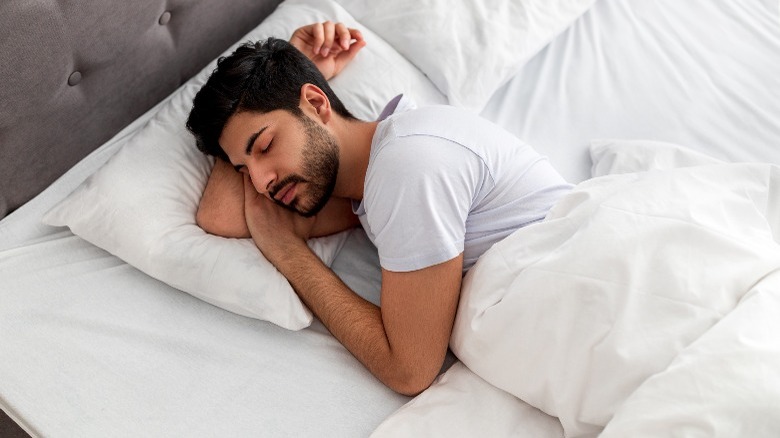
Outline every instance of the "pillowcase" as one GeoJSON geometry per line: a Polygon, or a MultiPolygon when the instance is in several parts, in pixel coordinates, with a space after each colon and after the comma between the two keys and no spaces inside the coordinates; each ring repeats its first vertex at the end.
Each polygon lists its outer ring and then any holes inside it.
{"type": "Polygon", "coordinates": [[[591,170],[591,177],[656,170],[660,170],[711,164],[720,164],[725,162],[701,153],[675,144],[655,141],[641,140],[600,139],[591,141],[589,149],[593,164],[591,170]]]}
{"type": "MultiPolygon", "coordinates": [[[[250,239],[227,239],[207,234],[195,224],[195,214],[214,161],[197,150],[194,139],[184,126],[195,94],[216,66],[215,60],[170,97],[147,123],[125,139],[115,155],[71,194],[48,212],[42,220],[49,225],[70,227],[73,233],[119,257],[152,277],[219,307],[245,316],[266,320],[288,329],[297,330],[310,325],[312,317],[286,280],[262,255],[250,239]]],[[[367,43],[355,59],[332,83],[334,90],[356,116],[374,120],[386,102],[399,93],[405,93],[422,103],[440,103],[446,100],[424,75],[373,33],[359,24],[336,3],[319,0],[286,1],[257,28],[248,34],[241,42],[274,36],[288,38],[297,27],[314,22],[327,20],[342,21],[361,30],[367,43]]],[[[345,233],[308,242],[325,264],[332,261],[346,237],[345,233]]],[[[238,43],[224,53],[232,53],[238,43]]]]}
{"type": "Polygon", "coordinates": [[[357,19],[387,41],[428,76],[435,85],[448,97],[450,104],[480,111],[495,92],[520,70],[525,63],[592,6],[596,0],[480,0],[462,1],[440,0],[340,0],[341,4],[357,19]]]}

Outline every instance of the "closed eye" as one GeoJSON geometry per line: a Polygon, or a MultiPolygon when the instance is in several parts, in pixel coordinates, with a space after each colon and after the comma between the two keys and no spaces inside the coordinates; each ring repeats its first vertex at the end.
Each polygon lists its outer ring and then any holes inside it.
{"type": "Polygon", "coordinates": [[[265,148],[261,150],[261,154],[265,154],[268,153],[272,146],[273,142],[273,140],[271,140],[265,148]]]}

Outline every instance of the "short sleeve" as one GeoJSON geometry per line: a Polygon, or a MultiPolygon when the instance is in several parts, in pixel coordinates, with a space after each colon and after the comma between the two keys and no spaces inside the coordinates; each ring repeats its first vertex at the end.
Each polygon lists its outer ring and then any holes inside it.
{"type": "Polygon", "coordinates": [[[424,135],[411,135],[394,139],[378,149],[369,166],[365,187],[364,200],[367,221],[370,226],[383,268],[391,271],[404,272],[421,269],[447,261],[463,252],[467,218],[477,192],[483,179],[482,160],[470,150],[456,143],[439,137],[424,135]]]}

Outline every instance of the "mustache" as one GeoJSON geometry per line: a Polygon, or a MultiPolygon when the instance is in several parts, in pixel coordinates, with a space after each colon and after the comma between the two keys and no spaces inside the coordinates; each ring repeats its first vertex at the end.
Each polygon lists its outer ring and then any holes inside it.
{"type": "Polygon", "coordinates": [[[286,177],[272,187],[269,191],[270,196],[275,199],[279,191],[291,183],[304,183],[309,181],[297,174],[291,174],[286,177]]]}

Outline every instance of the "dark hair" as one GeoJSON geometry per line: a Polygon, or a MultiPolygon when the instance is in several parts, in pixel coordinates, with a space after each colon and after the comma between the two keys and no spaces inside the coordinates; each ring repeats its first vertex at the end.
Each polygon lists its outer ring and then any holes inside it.
{"type": "Polygon", "coordinates": [[[229,56],[220,58],[215,69],[205,84],[196,94],[186,127],[195,136],[198,149],[204,153],[229,161],[218,141],[229,118],[239,111],[251,111],[264,113],[279,109],[286,110],[300,117],[304,116],[299,107],[301,86],[308,83],[316,85],[326,94],[334,111],[345,118],[355,119],[335,94],[315,65],[304,55],[288,42],[277,38],[270,38],[265,41],[244,43],[229,56]]]}

